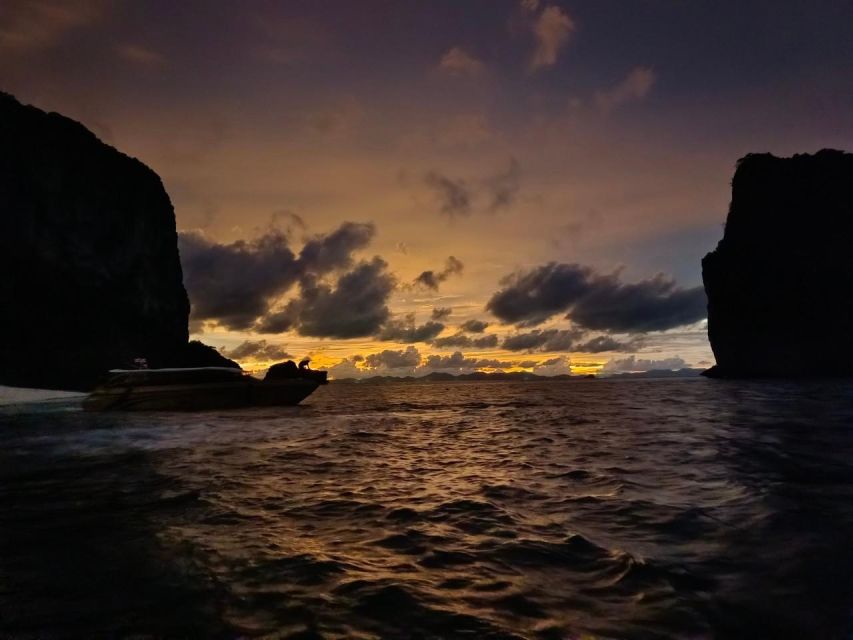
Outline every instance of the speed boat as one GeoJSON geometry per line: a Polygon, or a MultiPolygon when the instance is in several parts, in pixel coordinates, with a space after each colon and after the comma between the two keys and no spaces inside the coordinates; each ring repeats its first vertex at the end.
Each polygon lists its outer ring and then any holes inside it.
{"type": "Polygon", "coordinates": [[[316,390],[318,386],[327,383],[326,372],[300,368],[290,362],[272,366],[263,380],[257,379],[236,368],[218,367],[148,369],[112,369],[103,383],[83,400],[83,409],[89,411],[202,411],[257,406],[279,406],[296,405],[316,390]]]}

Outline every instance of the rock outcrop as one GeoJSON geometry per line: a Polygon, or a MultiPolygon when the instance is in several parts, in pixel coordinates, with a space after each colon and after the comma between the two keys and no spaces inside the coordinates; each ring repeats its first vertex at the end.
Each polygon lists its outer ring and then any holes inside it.
{"type": "Polygon", "coordinates": [[[739,161],[732,184],[732,198],[723,239],[702,261],[704,283],[708,298],[708,333],[717,364],[707,375],[723,377],[797,377],[853,375],[853,189],[853,154],[826,149],[813,155],[803,154],[781,159],[769,154],[750,154],[739,161]]]}
{"type": "Polygon", "coordinates": [[[132,365],[134,358],[144,357],[152,367],[191,361],[200,349],[188,346],[188,299],[182,280],[173,207],[159,178],[149,167],[107,145],[80,124],[65,117],[20,104],[11,95],[0,93],[0,305],[0,384],[67,389],[88,389],[110,368],[132,365]]]}
{"type": "Polygon", "coordinates": [[[240,365],[236,362],[227,358],[212,347],[197,340],[192,340],[181,349],[173,354],[170,354],[162,366],[179,367],[227,367],[241,369],[240,365]]]}

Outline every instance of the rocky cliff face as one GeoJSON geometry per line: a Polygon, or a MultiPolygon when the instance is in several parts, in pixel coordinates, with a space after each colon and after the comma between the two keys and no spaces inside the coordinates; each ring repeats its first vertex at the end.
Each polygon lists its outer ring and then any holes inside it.
{"type": "Polygon", "coordinates": [[[56,388],[83,389],[91,387],[109,368],[130,365],[135,357],[146,357],[152,366],[166,366],[186,357],[189,302],[182,281],[173,208],[158,176],[144,164],[101,142],[82,125],[63,116],[20,104],[12,96],[0,93],[0,356],[0,384],[56,388]]]}
{"type": "Polygon", "coordinates": [[[751,154],[740,160],[732,184],[732,199],[723,238],[716,249],[703,258],[703,278],[708,298],[709,338],[718,364],[709,374],[726,377],[793,376],[853,376],[853,187],[853,154],[825,149],[813,155],[803,154],[781,159],[768,154],[751,154]]]}

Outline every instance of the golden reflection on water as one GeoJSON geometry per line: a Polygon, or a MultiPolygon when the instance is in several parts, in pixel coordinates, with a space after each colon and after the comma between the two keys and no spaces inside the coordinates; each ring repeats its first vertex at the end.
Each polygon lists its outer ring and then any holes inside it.
{"type": "Polygon", "coordinates": [[[583,381],[519,384],[492,383],[337,385],[322,388],[302,407],[200,414],[96,415],[81,412],[51,415],[49,428],[23,425],[0,452],[0,543],[14,538],[17,564],[0,566],[0,578],[19,586],[51,579],[56,593],[79,593],[64,603],[37,589],[0,592],[0,604],[22,597],[85,637],[72,619],[82,596],[119,616],[127,605],[105,595],[102,584],[115,584],[154,612],[140,628],[167,637],[184,622],[169,613],[179,601],[183,618],[210,637],[300,633],[310,637],[718,638],[754,631],[761,637],[841,637],[853,588],[853,558],[839,542],[852,536],[853,441],[846,426],[853,413],[853,396],[842,388],[827,391],[754,385],[748,389],[702,379],[689,381],[583,381]],[[94,579],[69,585],[60,578],[89,557],[83,562],[94,579]]]}

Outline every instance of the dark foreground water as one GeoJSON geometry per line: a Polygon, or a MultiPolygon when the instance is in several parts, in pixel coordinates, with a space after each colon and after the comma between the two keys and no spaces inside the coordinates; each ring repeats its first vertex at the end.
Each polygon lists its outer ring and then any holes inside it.
{"type": "Polygon", "coordinates": [[[443,383],[322,388],[301,407],[201,414],[91,415],[62,403],[0,409],[0,638],[232,638],[236,637],[483,638],[850,638],[853,617],[853,383],[749,384],[700,379],[675,381],[588,381],[553,383],[443,383]]]}

